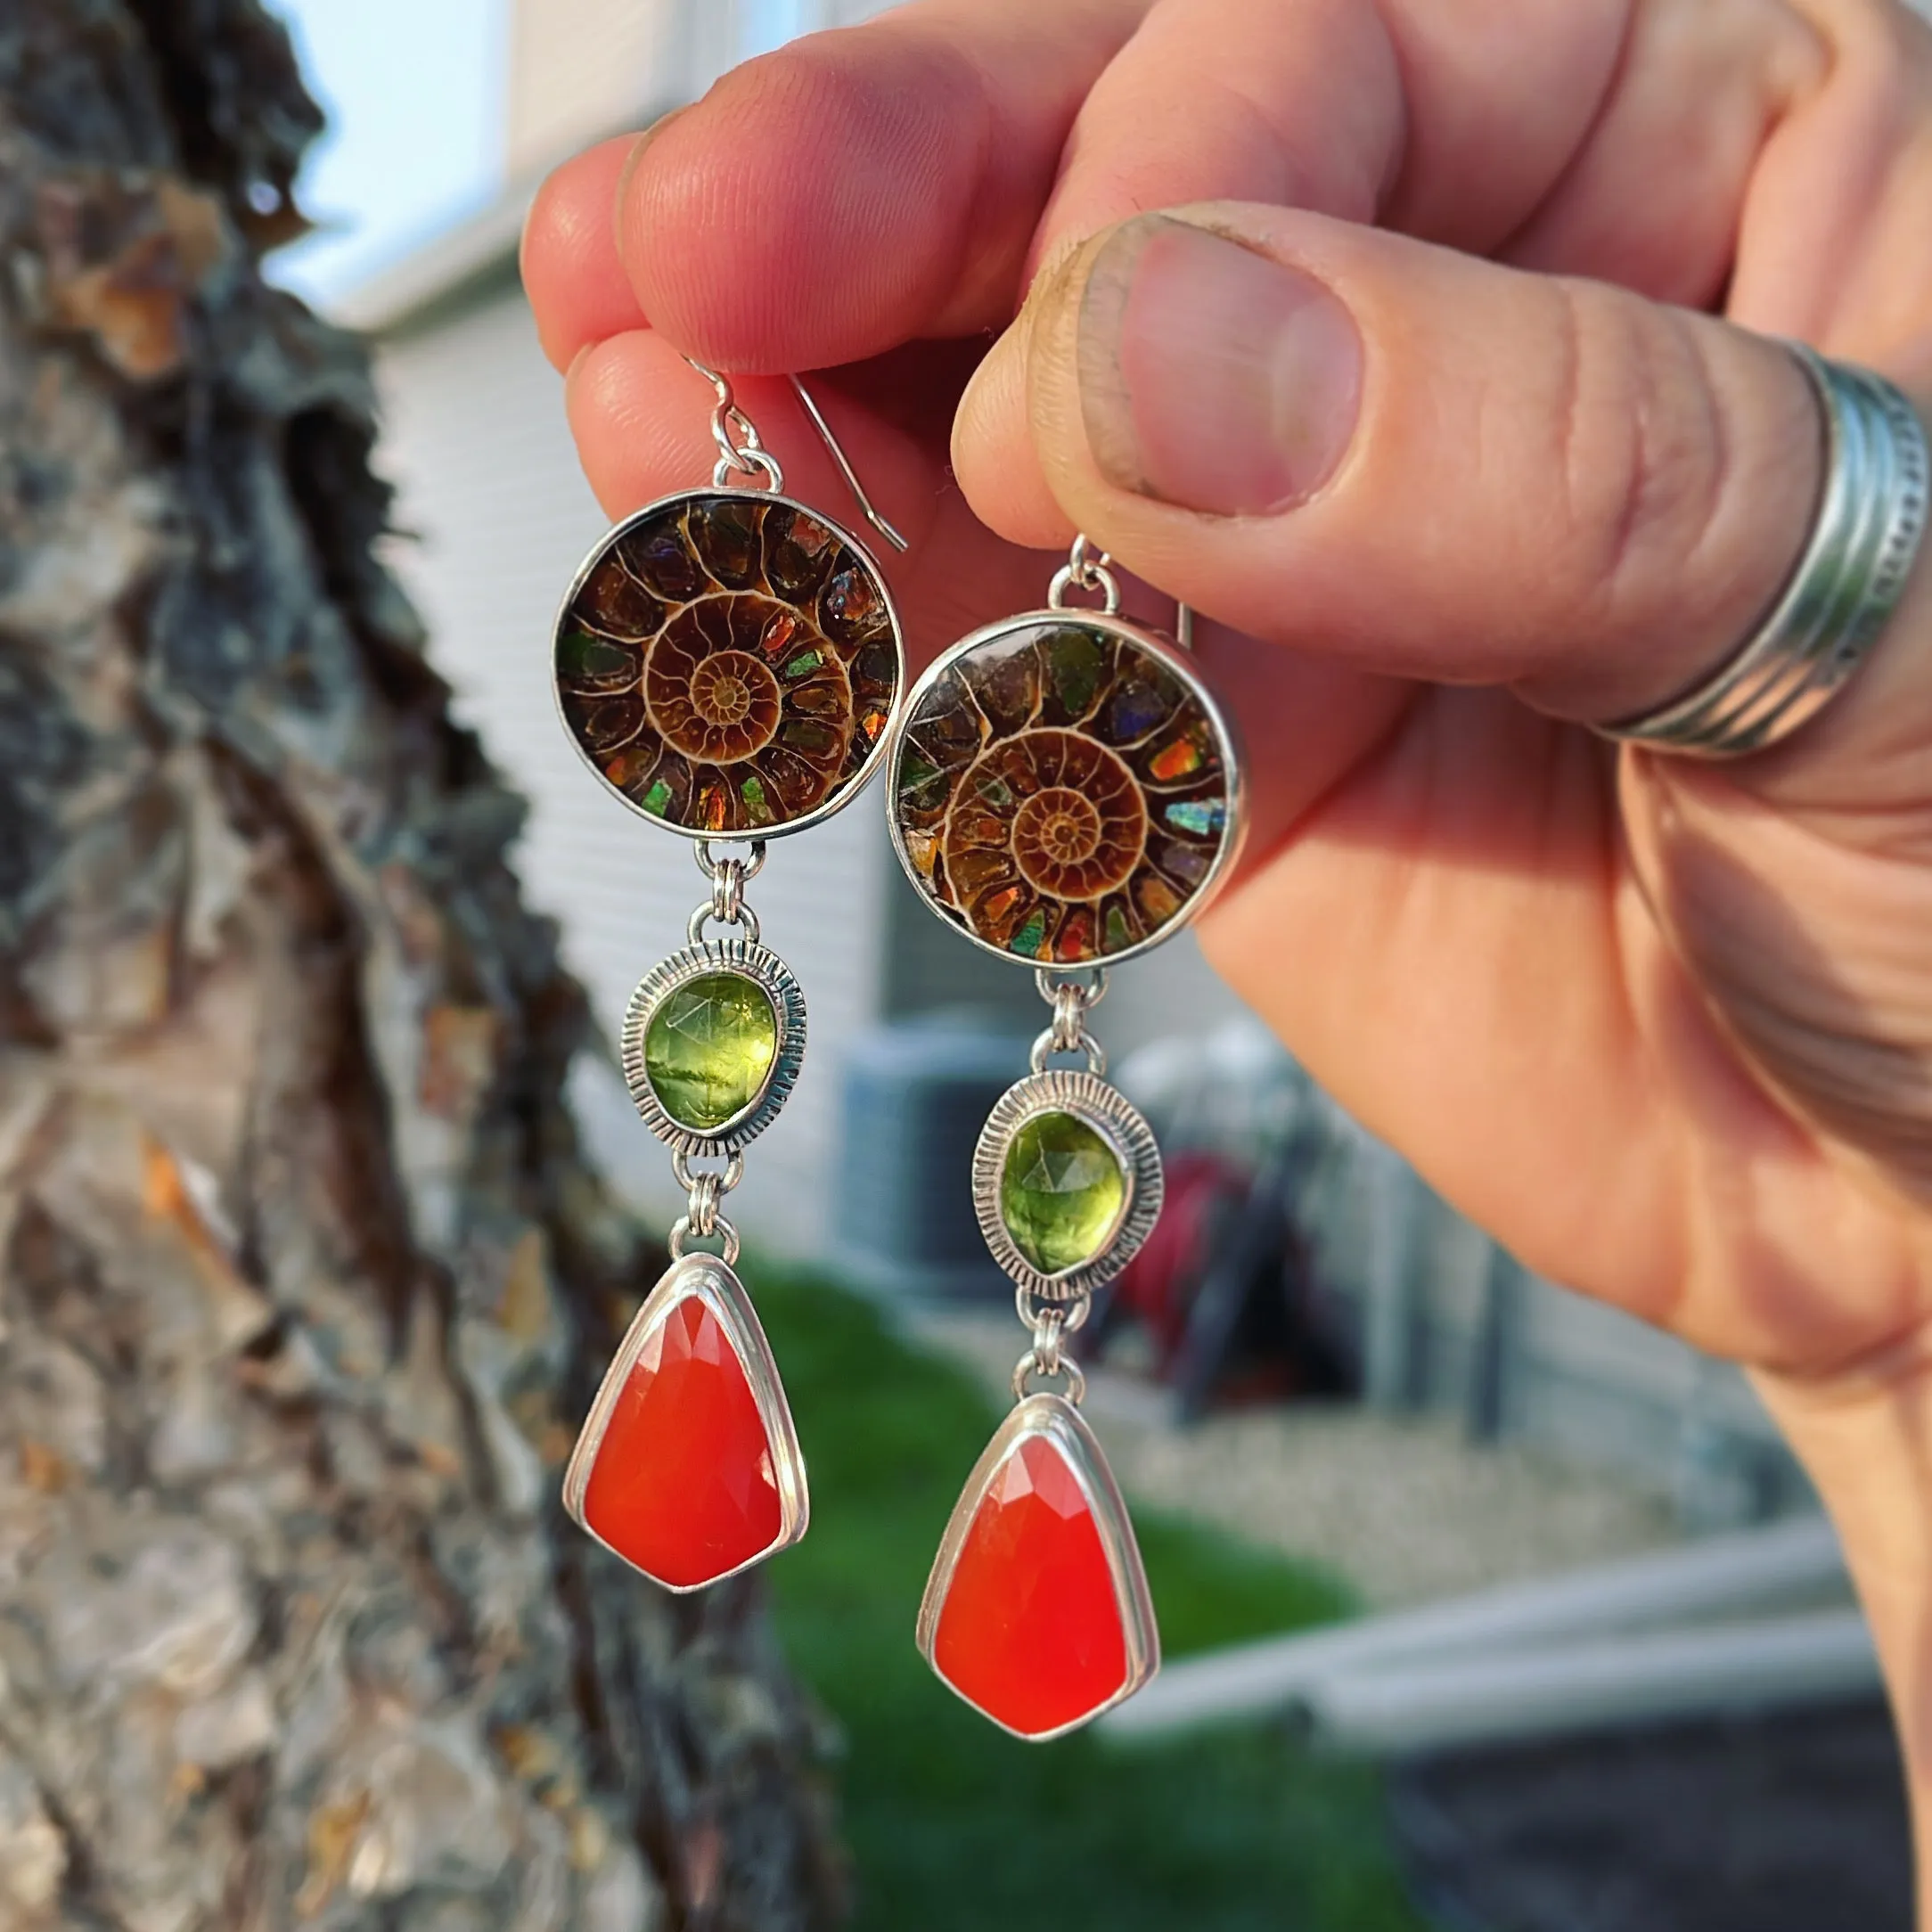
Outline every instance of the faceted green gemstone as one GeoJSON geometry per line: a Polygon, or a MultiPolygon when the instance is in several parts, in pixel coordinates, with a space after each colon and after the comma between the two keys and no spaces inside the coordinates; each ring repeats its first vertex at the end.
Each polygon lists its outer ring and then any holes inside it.
{"type": "Polygon", "coordinates": [[[724,971],[701,975],[675,988],[659,1002],[645,1030],[644,1066],[652,1089],[667,1114],[680,1126],[697,1131],[713,1131],[747,1109],[765,1089],[777,1051],[778,1031],[775,1009],[765,990],[755,981],[738,973],[724,971]]]}
{"type": "Polygon", "coordinates": [[[1057,1274],[1095,1259],[1106,1248],[1126,1201],[1127,1176],[1117,1154],[1096,1128],[1069,1112],[1050,1110],[1029,1118],[1019,1128],[1009,1146],[1001,1175],[1000,1207],[1002,1221],[1021,1255],[1044,1274],[1057,1274]]]}

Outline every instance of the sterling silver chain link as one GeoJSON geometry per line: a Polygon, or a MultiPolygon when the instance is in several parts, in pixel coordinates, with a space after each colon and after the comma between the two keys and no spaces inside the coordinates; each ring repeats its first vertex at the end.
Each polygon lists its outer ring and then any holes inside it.
{"type": "Polygon", "coordinates": [[[1027,1396],[1028,1381],[1036,1374],[1045,1378],[1062,1377],[1067,1382],[1066,1398],[1077,1407],[1083,1401],[1086,1386],[1085,1374],[1064,1347],[1064,1338],[1080,1330],[1091,1312],[1091,1297],[1084,1294],[1069,1301],[1035,1306],[1031,1290],[1022,1285],[1016,1291],[1016,1306],[1021,1322],[1032,1330],[1033,1343],[1016,1365],[1011,1384],[1016,1401],[1027,1396]]]}
{"type": "Polygon", "coordinates": [[[1105,1049],[1086,1027],[1087,1015],[1104,999],[1109,980],[1106,968],[1096,968],[1092,981],[1056,976],[1051,969],[1036,969],[1036,983],[1041,996],[1052,1008],[1050,1024],[1034,1041],[1030,1056],[1032,1072],[1044,1073],[1051,1058],[1057,1055],[1082,1054],[1093,1075],[1104,1077],[1108,1065],[1105,1049]]]}
{"type": "MultiPolygon", "coordinates": [[[[1050,1023],[1035,1040],[1029,1059],[1034,1074],[1044,1073],[1052,1057],[1080,1053],[1095,1077],[1104,1077],[1107,1066],[1106,1051],[1087,1027],[1087,1016],[1105,997],[1109,981],[1107,969],[1100,967],[1089,980],[1041,968],[1035,972],[1037,990],[1052,1010],[1050,1023]]],[[[1077,1406],[1083,1401],[1086,1385],[1084,1372],[1063,1347],[1064,1338],[1080,1330],[1091,1312],[1092,1296],[1083,1293],[1069,1300],[1036,1305],[1032,1289],[1022,1284],[1016,1289],[1016,1306],[1020,1321],[1032,1330],[1033,1342],[1016,1365],[1011,1384],[1016,1400],[1024,1398],[1032,1376],[1065,1378],[1067,1399],[1077,1406]]]]}
{"type": "MultiPolygon", "coordinates": [[[[719,1209],[723,1198],[741,1183],[745,1169],[742,1150],[733,1150],[716,1166],[694,1167],[689,1150],[675,1147],[671,1158],[675,1179],[687,1191],[688,1207],[671,1229],[667,1241],[673,1259],[682,1258],[691,1240],[716,1237],[721,1240],[725,1265],[735,1265],[741,1248],[738,1231],[719,1209]]],[[[716,851],[710,839],[700,839],[692,848],[699,871],[711,882],[711,896],[694,908],[686,928],[691,944],[702,945],[708,925],[737,926],[749,944],[758,943],[758,918],[744,896],[745,885],[763,869],[767,852],[764,840],[751,840],[748,857],[716,851]]]]}
{"type": "Polygon", "coordinates": [[[744,898],[744,887],[763,869],[767,851],[764,840],[751,840],[749,858],[715,854],[711,840],[700,838],[694,844],[694,857],[700,872],[712,883],[711,897],[695,907],[687,923],[687,937],[692,945],[703,944],[708,924],[737,925],[749,943],[757,944],[761,934],[757,916],[744,898]]]}

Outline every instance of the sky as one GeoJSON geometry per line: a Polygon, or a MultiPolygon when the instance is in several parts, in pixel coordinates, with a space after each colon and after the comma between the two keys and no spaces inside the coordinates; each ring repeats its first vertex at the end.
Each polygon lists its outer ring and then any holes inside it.
{"type": "Polygon", "coordinates": [[[291,27],[307,80],[329,117],[329,127],[309,153],[298,189],[301,207],[321,231],[273,258],[272,278],[315,300],[327,301],[491,198],[501,174],[508,0],[268,0],[291,27]]]}

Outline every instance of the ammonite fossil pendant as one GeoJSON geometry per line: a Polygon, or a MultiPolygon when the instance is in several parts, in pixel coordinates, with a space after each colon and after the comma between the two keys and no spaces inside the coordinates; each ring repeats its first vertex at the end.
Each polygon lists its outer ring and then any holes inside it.
{"type": "Polygon", "coordinates": [[[1239,761],[1228,724],[1185,653],[1155,633],[1109,613],[1068,609],[1031,612],[1003,620],[957,643],[914,685],[896,744],[888,813],[896,846],[914,886],[934,908],[984,948],[1044,968],[1110,964],[1138,954],[1179,929],[1207,905],[1232,862],[1240,834],[1239,761]]]}
{"type": "Polygon", "coordinates": [[[857,540],[806,505],[773,491],[718,488],[682,493],[651,504],[613,528],[589,558],[568,593],[554,629],[554,682],[564,725],[592,768],[625,800],[651,819],[691,837],[766,839],[817,823],[851,799],[878,765],[904,674],[903,635],[882,572],[857,540]]]}

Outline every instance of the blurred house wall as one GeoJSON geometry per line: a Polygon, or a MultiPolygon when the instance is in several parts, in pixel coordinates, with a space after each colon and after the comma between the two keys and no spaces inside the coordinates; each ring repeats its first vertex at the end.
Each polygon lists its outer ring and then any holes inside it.
{"type": "Polygon", "coordinates": [[[507,179],[528,178],[597,135],[641,124],[639,113],[696,97],[720,73],[737,61],[798,34],[854,22],[883,10],[890,0],[515,0],[512,10],[505,156],[507,179]]]}
{"type": "Polygon", "coordinates": [[[1398,1156],[1368,1134],[1281,1055],[1271,1073],[1261,1042],[1234,1028],[1182,1057],[1154,1048],[1120,1071],[1171,1145],[1189,1143],[1240,1155],[1257,1144],[1292,1145],[1299,1150],[1289,1190],[1327,1323],[1360,1364],[1364,1401],[1385,1411],[1454,1414],[1476,1440],[1526,1443],[1580,1461],[1612,1466],[1673,1494],[1687,1527],[1702,1529],[1746,1523],[1816,1505],[1808,1483],[1743,1373],[1634,1317],[1533,1274],[1433,1192],[1398,1156]],[[1199,1096],[1177,1110],[1162,1097],[1191,1085],[1199,1096]]]}
{"type": "Polygon", "coordinates": [[[511,14],[504,156],[507,179],[529,178],[593,136],[621,128],[646,102],[671,99],[689,50],[691,9],[679,0],[516,0],[511,14]]]}

